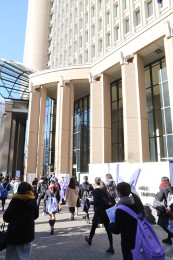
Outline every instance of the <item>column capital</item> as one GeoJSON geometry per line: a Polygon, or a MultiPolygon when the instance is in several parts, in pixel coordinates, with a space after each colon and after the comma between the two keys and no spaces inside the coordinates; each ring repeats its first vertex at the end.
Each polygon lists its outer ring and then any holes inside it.
{"type": "Polygon", "coordinates": [[[88,74],[89,83],[94,83],[92,82],[100,81],[102,74],[91,75],[93,74],[91,73],[88,74]]]}
{"type": "Polygon", "coordinates": [[[129,54],[125,56],[123,52],[120,52],[120,65],[123,65],[131,63],[129,61],[135,58],[133,57],[136,56],[132,53],[133,54],[129,54]]]}
{"type": "Polygon", "coordinates": [[[68,85],[70,82],[70,80],[64,80],[63,76],[60,76],[58,80],[58,85],[59,83],[60,87],[64,87],[68,85]]]}
{"type": "Polygon", "coordinates": [[[38,92],[39,91],[41,86],[39,85],[33,85],[32,82],[29,86],[29,91],[32,92],[38,92]]]}

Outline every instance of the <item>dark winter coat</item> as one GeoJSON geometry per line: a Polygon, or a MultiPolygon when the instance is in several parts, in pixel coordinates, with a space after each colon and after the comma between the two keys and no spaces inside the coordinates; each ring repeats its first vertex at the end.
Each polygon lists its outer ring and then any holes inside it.
{"type": "Polygon", "coordinates": [[[102,223],[109,223],[109,220],[107,215],[105,209],[102,198],[105,196],[105,193],[101,187],[98,187],[93,190],[93,200],[89,203],[94,206],[94,210],[93,223],[101,224],[102,223]]]}
{"type": "MultiPolygon", "coordinates": [[[[126,212],[120,209],[116,209],[115,214],[115,222],[110,223],[109,226],[112,233],[117,234],[121,234],[121,243],[122,251],[124,259],[131,259],[132,255],[131,254],[131,249],[134,249],[135,245],[136,234],[137,226],[137,220],[135,219],[130,215],[126,212]]],[[[124,203],[124,204],[138,214],[139,213],[135,204],[136,203],[124,203]]]]}
{"type": "Polygon", "coordinates": [[[16,193],[13,197],[10,203],[3,216],[3,220],[8,223],[7,234],[7,244],[16,245],[18,245],[28,243],[34,240],[34,236],[35,230],[34,220],[38,218],[39,214],[38,209],[35,198],[32,192],[29,193],[25,197],[26,194],[20,194],[16,193]]]}

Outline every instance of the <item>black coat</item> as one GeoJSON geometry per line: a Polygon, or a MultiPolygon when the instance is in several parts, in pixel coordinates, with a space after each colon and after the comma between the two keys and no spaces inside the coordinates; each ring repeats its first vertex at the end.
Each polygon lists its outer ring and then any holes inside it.
{"type": "MultiPolygon", "coordinates": [[[[115,222],[110,223],[109,226],[112,233],[117,234],[121,234],[121,244],[122,248],[123,256],[127,256],[131,250],[132,249],[134,249],[135,245],[136,234],[137,226],[137,220],[135,219],[130,215],[124,211],[120,209],[117,209],[115,212],[115,222]]],[[[127,206],[131,209],[137,213],[138,213],[138,211],[135,204],[131,204],[133,205],[125,205],[127,206]]]]}
{"type": "Polygon", "coordinates": [[[93,200],[89,203],[94,206],[94,210],[93,223],[99,224],[104,223],[109,223],[109,219],[106,213],[102,198],[105,196],[105,193],[102,188],[98,187],[93,190],[93,200]]]}
{"type": "Polygon", "coordinates": [[[8,223],[7,234],[7,244],[16,245],[28,243],[34,240],[35,227],[34,220],[38,218],[39,214],[37,205],[35,199],[29,199],[25,200],[17,199],[12,199],[8,207],[3,216],[4,221],[8,223]]]}

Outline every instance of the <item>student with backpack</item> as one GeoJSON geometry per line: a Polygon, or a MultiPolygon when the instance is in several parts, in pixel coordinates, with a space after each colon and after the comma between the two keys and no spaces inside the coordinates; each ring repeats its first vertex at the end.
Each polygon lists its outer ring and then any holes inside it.
{"type": "Polygon", "coordinates": [[[60,196],[59,189],[55,188],[55,182],[53,181],[51,181],[49,187],[50,188],[46,191],[44,199],[46,201],[47,199],[47,207],[46,211],[49,215],[49,223],[51,231],[51,235],[55,234],[54,233],[54,228],[55,222],[56,220],[55,215],[58,211],[58,204],[60,200],[60,196]]]}
{"type": "Polygon", "coordinates": [[[107,233],[109,242],[109,248],[105,251],[112,254],[114,254],[112,233],[109,228],[109,219],[106,213],[105,208],[103,201],[103,196],[104,198],[107,193],[107,190],[105,186],[100,177],[96,177],[95,180],[95,182],[93,186],[94,187],[92,201],[91,199],[90,204],[94,206],[94,214],[92,222],[92,226],[91,228],[90,235],[85,237],[86,242],[90,245],[92,244],[92,240],[95,234],[95,231],[98,226],[98,224],[104,224],[105,229],[107,233]]]}
{"type": "Polygon", "coordinates": [[[131,192],[131,187],[127,182],[122,182],[117,185],[117,194],[120,199],[116,206],[115,217],[115,221],[109,224],[110,230],[115,234],[121,234],[121,243],[123,258],[123,260],[144,260],[157,259],[164,260],[164,251],[157,237],[155,232],[151,226],[145,218],[145,210],[143,205],[139,197],[135,194],[131,192]]]}
{"type": "Polygon", "coordinates": [[[91,198],[92,194],[92,192],[93,188],[91,184],[89,184],[88,180],[88,176],[84,176],[83,178],[83,182],[79,187],[79,198],[81,199],[82,211],[85,212],[85,216],[82,218],[86,219],[87,223],[89,223],[89,212],[88,214],[90,206],[89,198],[91,198]]]}
{"type": "Polygon", "coordinates": [[[4,211],[5,202],[7,198],[8,194],[8,192],[10,189],[10,187],[8,183],[4,177],[3,176],[0,184],[0,199],[2,202],[2,211],[4,211]]]}

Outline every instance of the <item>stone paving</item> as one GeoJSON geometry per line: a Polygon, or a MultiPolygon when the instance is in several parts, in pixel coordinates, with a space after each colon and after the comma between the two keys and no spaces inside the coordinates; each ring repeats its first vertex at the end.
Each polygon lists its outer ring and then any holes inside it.
{"type": "MultiPolygon", "coordinates": [[[[87,234],[88,236],[91,226],[91,225],[86,223],[82,218],[83,214],[80,207],[79,210],[79,216],[75,215],[75,220],[71,222],[70,215],[67,204],[62,206],[62,211],[56,214],[55,232],[54,235],[50,235],[50,228],[48,224],[48,215],[42,216],[42,203],[41,201],[40,210],[40,217],[34,222],[36,223],[35,228],[36,230],[35,239],[32,244],[32,250],[30,260],[45,260],[49,259],[54,260],[61,259],[68,260],[97,260],[110,259],[122,260],[121,248],[120,243],[120,235],[113,235],[115,255],[110,254],[105,251],[109,246],[107,235],[104,228],[97,228],[96,233],[93,239],[93,242],[91,246],[88,245],[84,239],[87,234]]],[[[165,260],[169,260],[173,259],[173,246],[169,246],[163,245],[165,249],[166,255],[165,260]]],[[[166,237],[166,233],[158,226],[154,224],[154,228],[160,240],[166,237]]],[[[4,259],[5,254],[5,250],[2,252],[0,252],[0,259],[4,259]]],[[[0,209],[0,224],[2,221],[2,215],[3,213],[0,209]]],[[[6,204],[8,204],[10,200],[8,199],[6,204]]],[[[90,215],[92,216],[93,212],[91,211],[90,215]]]]}

